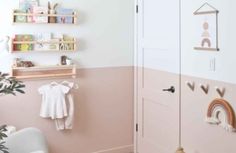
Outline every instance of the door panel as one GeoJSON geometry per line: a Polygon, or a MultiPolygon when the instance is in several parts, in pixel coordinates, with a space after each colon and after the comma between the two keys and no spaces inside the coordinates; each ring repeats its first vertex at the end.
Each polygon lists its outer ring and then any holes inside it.
{"type": "Polygon", "coordinates": [[[179,74],[179,0],[139,0],[139,12],[137,16],[137,27],[138,31],[137,50],[138,59],[137,60],[138,65],[137,72],[137,85],[138,89],[137,94],[137,112],[139,128],[137,136],[138,142],[137,147],[138,153],[173,153],[176,149],[178,145],[178,117],[179,105],[178,101],[179,77],[178,72],[179,74]],[[162,89],[167,88],[173,85],[177,89],[175,93],[163,92],[162,89]]]}
{"type": "Polygon", "coordinates": [[[178,87],[179,82],[178,81],[178,75],[167,72],[152,69],[144,68],[145,69],[139,68],[139,78],[138,85],[139,83],[138,92],[138,122],[139,126],[138,137],[138,153],[169,153],[174,152],[178,144],[178,91],[174,94],[170,93],[163,93],[162,89],[171,85],[178,87]],[[152,148],[152,150],[149,149],[152,148]]]}
{"type": "Polygon", "coordinates": [[[179,56],[178,52],[179,48],[179,0],[139,0],[139,10],[137,22],[138,34],[138,51],[139,61],[138,59],[139,64],[149,68],[152,68],[171,72],[178,73],[179,69],[179,58],[176,56],[179,56]]]}

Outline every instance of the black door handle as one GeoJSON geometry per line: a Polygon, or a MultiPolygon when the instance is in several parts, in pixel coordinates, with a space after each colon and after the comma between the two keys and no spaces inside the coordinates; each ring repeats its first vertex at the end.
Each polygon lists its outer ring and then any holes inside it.
{"type": "Polygon", "coordinates": [[[175,93],[175,88],[176,87],[172,86],[168,89],[163,89],[163,91],[172,92],[170,93],[175,93]]]}

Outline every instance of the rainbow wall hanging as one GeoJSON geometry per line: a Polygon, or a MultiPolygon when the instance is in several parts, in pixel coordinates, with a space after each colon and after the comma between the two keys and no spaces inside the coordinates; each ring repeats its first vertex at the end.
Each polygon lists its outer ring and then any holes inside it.
{"type": "Polygon", "coordinates": [[[207,115],[206,122],[209,122],[207,123],[218,125],[222,127],[227,131],[231,132],[235,132],[236,131],[235,120],[235,114],[233,109],[229,103],[226,100],[222,99],[216,99],[209,105],[207,115]]]}

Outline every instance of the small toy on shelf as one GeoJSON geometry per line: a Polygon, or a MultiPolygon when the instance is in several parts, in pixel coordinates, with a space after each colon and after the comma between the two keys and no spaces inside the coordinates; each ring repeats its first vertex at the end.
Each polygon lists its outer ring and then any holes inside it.
{"type": "Polygon", "coordinates": [[[64,55],[60,57],[62,58],[61,59],[60,64],[63,65],[72,65],[73,64],[72,59],[68,58],[68,57],[64,55]]]}
{"type": "Polygon", "coordinates": [[[33,62],[29,61],[21,61],[22,67],[34,67],[34,66],[33,62]]]}
{"type": "Polygon", "coordinates": [[[23,61],[19,58],[15,58],[13,62],[13,66],[16,67],[34,67],[35,66],[32,61],[23,61]]]}
{"type": "MultiPolygon", "coordinates": [[[[56,8],[58,5],[58,3],[57,3],[53,5],[49,2],[48,1],[48,5],[49,15],[55,15],[56,13],[56,8]]],[[[56,23],[56,16],[49,16],[49,21],[47,22],[52,23],[56,23]]]]}
{"type": "Polygon", "coordinates": [[[66,65],[66,62],[67,56],[63,55],[62,57],[61,55],[61,60],[60,64],[62,65],[66,65]]]}
{"type": "Polygon", "coordinates": [[[73,63],[72,59],[68,58],[66,60],[66,64],[68,65],[72,65],[73,63]]]}
{"type": "Polygon", "coordinates": [[[21,59],[19,58],[14,58],[13,63],[13,67],[19,67],[21,59]]]}

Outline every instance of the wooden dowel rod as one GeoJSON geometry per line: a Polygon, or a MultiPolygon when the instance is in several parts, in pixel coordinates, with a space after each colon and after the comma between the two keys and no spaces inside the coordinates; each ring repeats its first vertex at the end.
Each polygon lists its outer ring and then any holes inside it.
{"type": "Polygon", "coordinates": [[[22,76],[12,76],[18,79],[24,79],[37,78],[41,78],[54,77],[58,77],[69,76],[73,77],[75,75],[73,73],[70,73],[66,74],[54,74],[40,75],[30,75],[26,76],[28,75],[22,76]]]}
{"type": "Polygon", "coordinates": [[[206,11],[202,12],[195,12],[194,15],[200,15],[211,14],[215,14],[219,12],[217,11],[206,11]]]}
{"type": "Polygon", "coordinates": [[[198,47],[194,47],[195,50],[199,50],[210,51],[219,51],[219,49],[217,48],[208,48],[198,47]]]}

